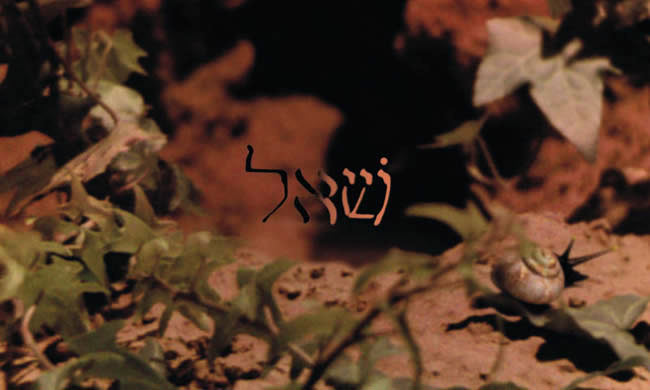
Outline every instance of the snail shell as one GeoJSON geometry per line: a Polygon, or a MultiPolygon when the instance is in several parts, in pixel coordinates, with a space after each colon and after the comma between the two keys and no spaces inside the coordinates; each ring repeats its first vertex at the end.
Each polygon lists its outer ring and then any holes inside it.
{"type": "Polygon", "coordinates": [[[547,304],[559,297],[565,286],[565,277],[558,256],[549,250],[535,245],[524,256],[517,250],[508,250],[504,255],[494,266],[492,270],[492,280],[501,290],[522,301],[533,304],[547,304]]]}

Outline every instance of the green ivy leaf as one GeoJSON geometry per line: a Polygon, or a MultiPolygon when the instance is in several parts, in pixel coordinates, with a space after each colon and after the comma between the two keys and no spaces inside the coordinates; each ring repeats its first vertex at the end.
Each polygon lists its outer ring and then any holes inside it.
{"type": "Polygon", "coordinates": [[[447,224],[459,234],[465,241],[473,239],[481,235],[488,228],[488,222],[474,203],[470,202],[465,209],[459,209],[447,204],[434,203],[420,204],[413,205],[406,210],[406,215],[435,219],[447,224]]]}
{"type": "Polygon", "coordinates": [[[143,74],[147,74],[138,61],[142,57],[148,54],[135,44],[131,31],[124,29],[117,29],[112,35],[103,31],[91,33],[84,28],[76,27],[71,30],[76,47],[82,52],[82,58],[73,65],[82,79],[91,84],[104,80],[117,84],[123,84],[132,72],[143,74]]]}
{"type": "Polygon", "coordinates": [[[304,340],[308,336],[312,337],[310,341],[316,343],[334,337],[338,334],[342,334],[346,329],[350,329],[356,322],[355,317],[349,312],[342,308],[321,308],[306,313],[296,317],[280,325],[278,335],[274,340],[269,351],[270,361],[276,358],[286,351],[290,343],[298,343],[304,340]]]}
{"type": "Polygon", "coordinates": [[[487,118],[486,114],[484,116],[477,120],[471,120],[463,122],[461,125],[451,131],[438,136],[437,136],[432,144],[424,145],[420,148],[443,148],[451,146],[468,144],[474,141],[479,134],[487,118]]]}
{"type": "Polygon", "coordinates": [[[531,313],[519,302],[511,298],[499,295],[487,295],[482,298],[488,305],[505,309],[520,314],[535,326],[545,328],[559,333],[575,335],[609,345],[621,360],[625,360],[633,358],[642,360],[635,360],[650,370],[650,354],[646,348],[638,344],[629,330],[646,308],[649,298],[632,295],[623,295],[600,301],[594,304],[580,308],[572,308],[550,309],[542,313],[531,313]]]}
{"type": "Polygon", "coordinates": [[[481,106],[490,102],[506,96],[519,87],[547,73],[552,65],[543,61],[541,56],[542,44],[542,32],[541,28],[528,20],[521,18],[496,18],[487,21],[487,25],[489,46],[485,56],[479,66],[474,91],[473,101],[475,106],[481,106]]]}
{"type": "Polygon", "coordinates": [[[66,342],[71,350],[81,356],[95,352],[109,351],[116,352],[120,351],[120,349],[116,343],[116,336],[119,331],[124,326],[125,322],[120,320],[116,320],[105,323],[97,329],[81,335],[77,335],[66,339],[66,342]]]}
{"type": "Polygon", "coordinates": [[[555,57],[556,65],[553,72],[544,79],[534,81],[530,91],[531,95],[536,103],[556,129],[568,139],[585,157],[589,161],[594,161],[596,156],[598,140],[598,131],[600,127],[602,111],[602,94],[604,87],[604,83],[600,75],[605,71],[613,69],[608,59],[589,59],[576,61],[570,64],[563,63],[563,57],[555,57]]]}
{"type": "Polygon", "coordinates": [[[81,297],[84,292],[95,292],[108,293],[105,289],[96,283],[81,281],[80,276],[84,268],[80,263],[59,259],[54,257],[51,264],[42,267],[36,271],[29,274],[25,279],[18,296],[22,299],[26,307],[38,303],[35,313],[30,323],[31,331],[37,331],[41,325],[46,324],[66,337],[85,333],[88,329],[88,316],[81,297]]]}
{"type": "Polygon", "coordinates": [[[620,361],[613,364],[605,370],[593,372],[581,378],[572,381],[569,385],[565,386],[562,390],[576,390],[582,388],[577,386],[595,377],[602,376],[608,376],[621,371],[629,370],[635,367],[642,366],[647,366],[648,358],[641,356],[635,356],[620,361]]]}
{"type": "Polygon", "coordinates": [[[474,105],[480,106],[507,95],[523,85],[531,83],[530,94],[552,125],[571,142],[575,145],[587,160],[594,161],[597,149],[598,131],[601,122],[603,81],[601,75],[606,71],[616,71],[607,58],[574,59],[581,47],[581,42],[577,40],[570,42],[561,53],[548,58],[542,56],[543,26],[528,18],[500,18],[487,21],[489,46],[487,54],[479,66],[474,93],[474,105]]]}

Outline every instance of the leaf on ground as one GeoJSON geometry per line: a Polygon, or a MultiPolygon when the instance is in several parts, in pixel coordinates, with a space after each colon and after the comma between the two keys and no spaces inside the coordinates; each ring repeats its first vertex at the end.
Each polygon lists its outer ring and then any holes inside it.
{"type": "Polygon", "coordinates": [[[576,335],[602,343],[607,344],[617,355],[622,361],[633,358],[641,360],[633,360],[650,370],[650,354],[644,346],[637,344],[634,336],[628,331],[645,310],[650,298],[631,295],[616,296],[581,308],[570,308],[550,309],[540,314],[534,314],[527,310],[525,306],[513,299],[500,294],[496,294],[480,298],[489,305],[516,313],[528,319],[534,326],[541,327],[560,333],[576,335]]]}
{"type": "Polygon", "coordinates": [[[433,219],[440,221],[448,225],[453,229],[466,241],[473,239],[484,233],[488,226],[488,222],[479,209],[473,202],[468,202],[466,209],[459,209],[447,204],[437,203],[433,203],[417,204],[410,207],[406,210],[406,214],[410,216],[421,217],[433,219]]]}

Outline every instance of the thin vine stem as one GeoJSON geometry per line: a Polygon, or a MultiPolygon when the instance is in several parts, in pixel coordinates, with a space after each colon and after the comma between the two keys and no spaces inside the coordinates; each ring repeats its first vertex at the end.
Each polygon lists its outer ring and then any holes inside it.
{"type": "Polygon", "coordinates": [[[55,368],[54,364],[47,358],[39,348],[34,338],[29,329],[29,324],[35,312],[36,305],[31,305],[27,310],[24,315],[21,323],[20,332],[22,337],[25,344],[31,351],[41,366],[45,369],[49,370],[55,368]]]}
{"type": "Polygon", "coordinates": [[[502,187],[506,187],[506,183],[502,176],[501,176],[487,145],[483,138],[482,138],[480,134],[476,136],[477,142],[481,151],[485,158],[491,173],[498,184],[502,187]]]}
{"type": "Polygon", "coordinates": [[[327,345],[319,355],[311,370],[310,374],[300,390],[312,390],[314,386],[324,375],[327,370],[332,364],[343,352],[347,348],[363,339],[363,333],[384,310],[385,305],[394,305],[413,296],[430,291],[438,286],[436,280],[443,275],[455,269],[456,266],[449,265],[443,268],[436,274],[431,282],[423,285],[419,285],[408,289],[399,289],[402,284],[401,279],[392,286],[388,294],[388,298],[372,307],[357,323],[351,331],[337,342],[333,344],[327,345]]]}

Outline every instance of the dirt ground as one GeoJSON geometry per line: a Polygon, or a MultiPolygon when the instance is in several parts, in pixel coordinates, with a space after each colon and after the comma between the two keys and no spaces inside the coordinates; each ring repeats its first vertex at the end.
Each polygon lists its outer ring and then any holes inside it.
{"type": "MultiPolygon", "coordinates": [[[[278,25],[259,19],[269,9],[255,1],[215,1],[207,10],[214,13],[214,21],[203,14],[203,1],[186,6],[186,13],[170,14],[183,8],[180,1],[103,1],[91,9],[84,20],[96,27],[133,26],[140,43],[151,53],[151,81],[136,80],[163,129],[171,135],[162,157],[179,164],[201,192],[205,216],[177,215],[183,230],[211,229],[244,239],[237,263],[211,276],[215,287],[225,299],[236,293],[235,270],[242,265],[258,267],[282,255],[300,262],[277,283],[278,298],[287,317],[302,311],[302,302],[312,299],[362,312],[384,286],[379,282],[361,297],[352,297],[350,290],[361,265],[378,260],[391,247],[441,254],[444,263],[457,263],[462,246],[450,229],[403,217],[405,206],[423,201],[444,201],[461,206],[472,191],[460,150],[424,152],[414,147],[470,118],[473,75],[486,46],[485,20],[494,17],[548,13],[546,0],[409,0],[402,6],[355,6],[334,2],[323,16],[341,15],[341,21],[322,22],[308,19],[318,14],[290,1],[271,14],[278,25]],[[294,174],[299,167],[308,182],[315,184],[322,169],[342,184],[342,168],[377,172],[382,155],[389,159],[386,169],[394,178],[387,214],[379,228],[367,220],[346,221],[339,204],[337,224],[331,225],[324,207],[299,184],[294,174]],[[284,196],[278,176],[244,171],[248,144],[254,147],[253,167],[288,171],[288,200],[265,224],[262,220],[284,196]],[[297,195],[312,219],[306,224],[292,203],[297,195]],[[284,7],[307,12],[304,21],[283,16],[284,7]],[[196,24],[184,19],[198,17],[196,24]]],[[[614,246],[619,249],[578,268],[589,278],[566,290],[560,301],[590,303],[621,294],[650,295],[649,273],[650,231],[646,216],[650,216],[650,153],[649,96],[647,90],[629,87],[624,80],[610,79],[608,85],[614,98],[605,103],[597,160],[592,165],[584,160],[572,145],[555,133],[526,99],[502,101],[492,109],[502,111],[501,119],[487,125],[486,138],[498,165],[508,179],[509,187],[481,189],[483,202],[498,202],[522,216],[529,237],[559,253],[573,237],[577,256],[614,246]]],[[[616,359],[605,347],[536,330],[516,317],[507,317],[504,336],[497,330],[495,310],[474,308],[456,274],[448,276],[451,287],[426,293],[411,302],[408,317],[424,360],[424,383],[437,387],[464,386],[477,389],[484,382],[497,356],[500,342],[505,344],[502,362],[493,378],[538,390],[555,390],[588,373],[606,368],[616,359]]],[[[166,350],[175,352],[170,364],[179,387],[198,390],[212,383],[216,388],[255,389],[284,383],[288,362],[282,362],[268,377],[260,378],[266,345],[252,338],[238,337],[229,355],[218,358],[217,371],[210,371],[200,352],[206,336],[181,317],[175,317],[161,342],[166,350]]],[[[594,378],[585,389],[648,389],[649,372],[637,368],[633,375],[594,378]]],[[[383,360],[379,368],[395,378],[411,371],[407,355],[383,360]]],[[[33,135],[0,143],[0,147],[28,152],[30,144],[44,141],[33,135]]],[[[139,327],[125,331],[124,340],[135,347],[151,329],[139,327]]],[[[384,192],[369,190],[367,211],[376,212],[384,192]]],[[[477,264],[478,277],[489,284],[489,264],[477,264]]],[[[646,311],[637,327],[650,323],[650,311],[646,311]]],[[[2,159],[2,169],[10,168],[12,160],[2,159]]]]}

